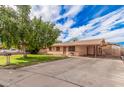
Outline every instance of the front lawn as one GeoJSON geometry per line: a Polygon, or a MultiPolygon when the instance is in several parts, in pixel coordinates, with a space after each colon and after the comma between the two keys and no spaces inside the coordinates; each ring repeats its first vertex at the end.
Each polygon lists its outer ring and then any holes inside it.
{"type": "MultiPolygon", "coordinates": [[[[16,68],[20,67],[27,66],[40,63],[53,61],[56,60],[67,58],[62,56],[47,55],[39,55],[35,54],[37,55],[31,54],[29,54],[27,58],[23,58],[23,56],[21,55],[12,55],[10,60],[11,62],[10,66],[15,66],[16,68]]],[[[6,64],[6,57],[4,56],[0,56],[0,63],[1,67],[7,67],[5,66],[6,64]]]]}

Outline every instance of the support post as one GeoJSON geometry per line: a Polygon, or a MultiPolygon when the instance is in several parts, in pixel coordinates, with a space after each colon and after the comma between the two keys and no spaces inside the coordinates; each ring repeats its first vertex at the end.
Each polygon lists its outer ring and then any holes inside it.
{"type": "Polygon", "coordinates": [[[88,46],[86,46],[87,52],[86,56],[88,56],[88,46]]]}
{"type": "Polygon", "coordinates": [[[95,50],[94,48],[95,52],[95,58],[97,55],[96,51],[97,52],[96,46],[95,44],[95,50]]]}

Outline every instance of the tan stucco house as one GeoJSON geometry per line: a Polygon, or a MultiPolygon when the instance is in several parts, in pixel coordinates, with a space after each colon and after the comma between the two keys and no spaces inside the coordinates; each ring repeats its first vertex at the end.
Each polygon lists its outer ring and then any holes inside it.
{"type": "Polygon", "coordinates": [[[71,56],[102,56],[102,46],[105,45],[105,40],[103,39],[95,39],[93,40],[89,40],[77,41],[62,43],[58,43],[54,44],[46,50],[48,54],[62,55],[71,56]]]}
{"type": "Polygon", "coordinates": [[[112,44],[107,42],[106,43],[104,39],[92,39],[94,40],[89,40],[75,41],[71,42],[59,43],[54,44],[50,47],[44,50],[41,49],[40,52],[49,54],[58,55],[73,56],[92,56],[96,57],[101,56],[115,56],[119,57],[121,55],[120,48],[118,45],[112,44]]]}

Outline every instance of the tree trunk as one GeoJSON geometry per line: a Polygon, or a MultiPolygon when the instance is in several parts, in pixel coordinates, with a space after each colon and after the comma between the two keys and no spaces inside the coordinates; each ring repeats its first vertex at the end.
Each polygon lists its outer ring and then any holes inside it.
{"type": "Polygon", "coordinates": [[[27,56],[26,49],[25,45],[23,45],[23,57],[26,58],[27,56]]]}
{"type": "Polygon", "coordinates": [[[23,55],[24,58],[27,58],[27,54],[26,51],[23,55]]]}

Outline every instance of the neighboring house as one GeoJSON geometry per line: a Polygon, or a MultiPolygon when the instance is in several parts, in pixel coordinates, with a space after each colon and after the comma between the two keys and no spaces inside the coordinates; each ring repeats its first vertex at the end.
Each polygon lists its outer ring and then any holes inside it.
{"type": "MultiPolygon", "coordinates": [[[[102,49],[102,45],[103,46],[106,44],[104,39],[96,39],[92,40],[89,40],[77,41],[62,43],[58,43],[54,44],[50,47],[47,49],[46,50],[47,53],[50,54],[58,55],[73,56],[96,56],[94,57],[98,56],[102,56],[102,51],[103,53],[102,49]]],[[[41,52],[44,50],[39,51],[41,52]]]]}

